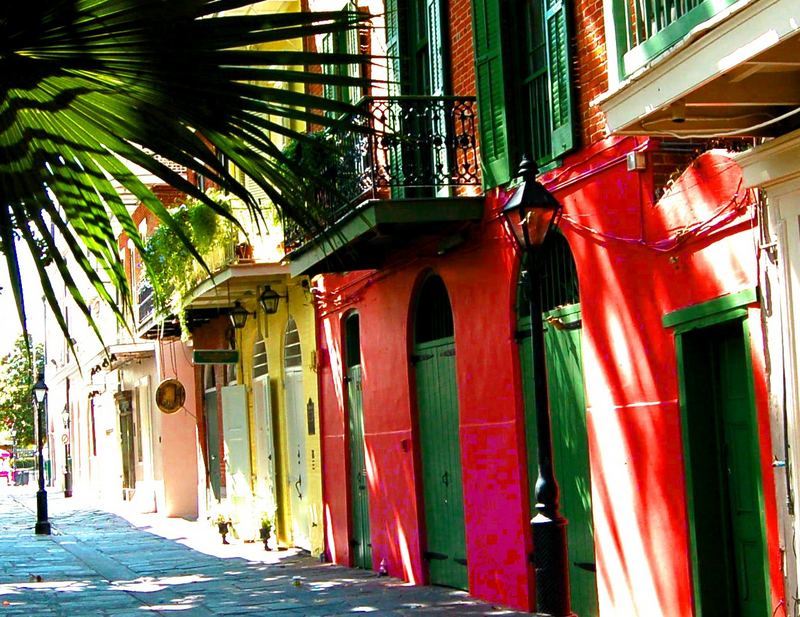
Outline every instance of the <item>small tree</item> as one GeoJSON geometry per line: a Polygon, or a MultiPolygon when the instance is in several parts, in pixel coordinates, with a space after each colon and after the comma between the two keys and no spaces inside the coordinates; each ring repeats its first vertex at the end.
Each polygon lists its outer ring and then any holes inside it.
{"type": "Polygon", "coordinates": [[[0,377],[4,385],[0,392],[0,423],[16,433],[16,443],[20,445],[29,445],[34,443],[34,414],[32,406],[32,388],[38,373],[44,369],[44,359],[43,348],[41,344],[37,345],[34,351],[36,367],[37,371],[33,370],[24,337],[20,336],[14,344],[13,350],[0,359],[0,377]]]}

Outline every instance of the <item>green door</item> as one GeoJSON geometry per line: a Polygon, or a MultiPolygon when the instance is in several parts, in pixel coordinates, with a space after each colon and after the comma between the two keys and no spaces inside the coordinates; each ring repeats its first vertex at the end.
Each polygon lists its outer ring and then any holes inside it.
{"type": "Polygon", "coordinates": [[[456,379],[454,343],[452,337],[416,345],[415,354],[420,440],[422,458],[424,503],[427,547],[424,556],[428,560],[430,584],[467,589],[466,549],[459,435],[459,418],[456,379]]]}
{"type": "Polygon", "coordinates": [[[126,412],[120,413],[119,417],[120,425],[121,452],[122,458],[122,489],[131,489],[135,488],[135,470],[134,447],[134,426],[132,412],[130,409],[126,412]]]}
{"type": "MultiPolygon", "coordinates": [[[[543,313],[543,322],[546,356],[546,367],[551,416],[554,468],[560,491],[560,513],[568,520],[567,532],[569,573],[572,610],[581,617],[596,617],[599,613],[596,582],[590,475],[581,347],[581,316],[579,303],[543,313]]],[[[536,465],[536,421],[533,394],[533,381],[529,377],[534,370],[529,337],[531,318],[526,317],[520,321],[520,331],[527,335],[521,338],[520,350],[526,420],[526,440],[528,448],[528,473],[532,513],[535,500],[534,491],[537,476],[536,465]]]]}
{"type": "Polygon", "coordinates": [[[360,365],[347,367],[350,462],[350,484],[352,503],[352,543],[354,558],[354,566],[367,569],[372,569],[371,537],[370,532],[368,488],[366,467],[362,397],[362,370],[360,365]]]}
{"type": "Polygon", "coordinates": [[[762,513],[763,497],[751,372],[749,368],[743,322],[734,321],[726,324],[686,332],[679,336],[679,358],[682,362],[681,387],[687,481],[697,617],[755,617],[769,614],[767,561],[764,522],[762,513]]]}
{"type": "Polygon", "coordinates": [[[219,424],[217,412],[217,392],[215,386],[204,393],[204,409],[206,436],[206,450],[208,454],[208,462],[209,480],[214,499],[220,500],[221,496],[221,474],[219,440],[219,424]]]}

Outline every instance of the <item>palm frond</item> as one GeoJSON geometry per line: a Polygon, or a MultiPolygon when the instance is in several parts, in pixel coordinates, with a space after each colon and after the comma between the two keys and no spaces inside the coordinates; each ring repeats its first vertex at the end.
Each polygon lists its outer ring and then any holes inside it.
{"type": "Polygon", "coordinates": [[[147,206],[189,246],[194,257],[202,261],[168,211],[130,169],[132,163],[227,216],[231,215],[162,161],[170,161],[200,173],[242,200],[257,217],[257,205],[243,185],[231,174],[218,153],[234,163],[262,188],[287,218],[303,225],[308,218],[291,167],[281,163],[281,152],[271,140],[271,132],[288,137],[301,137],[273,118],[281,117],[324,125],[343,122],[340,114],[354,114],[351,106],[306,93],[309,83],[349,86],[362,83],[354,78],[307,70],[308,65],[362,63],[362,56],[290,50],[290,43],[320,34],[361,27],[367,16],[348,12],[259,14],[247,10],[248,0],[30,0],[0,6],[0,244],[24,329],[25,313],[17,256],[20,245],[34,252],[44,292],[60,324],[67,328],[48,277],[57,272],[81,310],[92,320],[71,268],[76,264],[99,296],[107,301],[122,319],[127,302],[118,308],[95,269],[103,271],[125,300],[130,297],[116,239],[121,228],[141,251],[143,243],[117,190],[120,186],[147,206]],[[277,80],[298,86],[284,89],[261,84],[277,80]],[[284,40],[288,50],[275,49],[284,40]],[[44,270],[49,259],[55,268],[44,270]]]}

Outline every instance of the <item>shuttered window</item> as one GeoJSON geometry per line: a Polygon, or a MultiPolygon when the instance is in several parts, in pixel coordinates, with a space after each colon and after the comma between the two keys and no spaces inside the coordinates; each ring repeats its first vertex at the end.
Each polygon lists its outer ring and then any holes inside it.
{"type": "Polygon", "coordinates": [[[500,0],[473,0],[473,30],[484,185],[489,188],[503,184],[510,180],[523,153],[532,155],[540,166],[547,165],[574,147],[572,92],[570,69],[569,26],[565,0],[522,0],[513,3],[500,0]]]}
{"type": "Polygon", "coordinates": [[[401,94],[401,58],[399,25],[400,21],[399,16],[398,0],[386,0],[385,5],[386,52],[387,56],[388,88],[390,96],[395,96],[401,94]]]}
{"type": "Polygon", "coordinates": [[[290,315],[286,328],[284,339],[284,369],[294,368],[298,368],[302,366],[302,354],[299,333],[294,319],[290,315]]]}
{"type": "MultiPolygon", "coordinates": [[[[355,28],[350,28],[344,31],[329,33],[323,36],[321,48],[323,53],[334,54],[350,54],[355,55],[360,53],[359,38],[359,30],[355,28]]],[[[347,103],[356,103],[362,97],[362,89],[358,86],[348,86],[329,84],[323,84],[323,94],[325,98],[333,99],[347,103]]],[[[349,64],[322,64],[322,74],[355,77],[362,77],[361,64],[357,63],[349,64]]],[[[357,11],[356,5],[350,1],[342,11],[353,13],[357,11]]]]}
{"type": "Polygon", "coordinates": [[[483,166],[483,179],[486,186],[491,187],[506,183],[511,177],[505,88],[500,7],[501,0],[473,0],[473,31],[477,85],[478,115],[481,139],[480,144],[483,166]]]}

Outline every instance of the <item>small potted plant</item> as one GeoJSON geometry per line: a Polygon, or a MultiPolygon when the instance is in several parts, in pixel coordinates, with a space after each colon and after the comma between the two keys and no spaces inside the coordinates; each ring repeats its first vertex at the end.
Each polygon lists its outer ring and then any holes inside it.
{"type": "Polygon", "coordinates": [[[268,515],[263,515],[261,519],[261,524],[259,532],[260,534],[260,538],[264,545],[265,550],[270,550],[268,544],[270,537],[272,525],[271,521],[268,515]]]}
{"type": "Polygon", "coordinates": [[[214,520],[217,526],[219,534],[221,535],[223,544],[230,544],[227,540],[227,536],[231,522],[223,515],[219,513],[214,520]]]}

